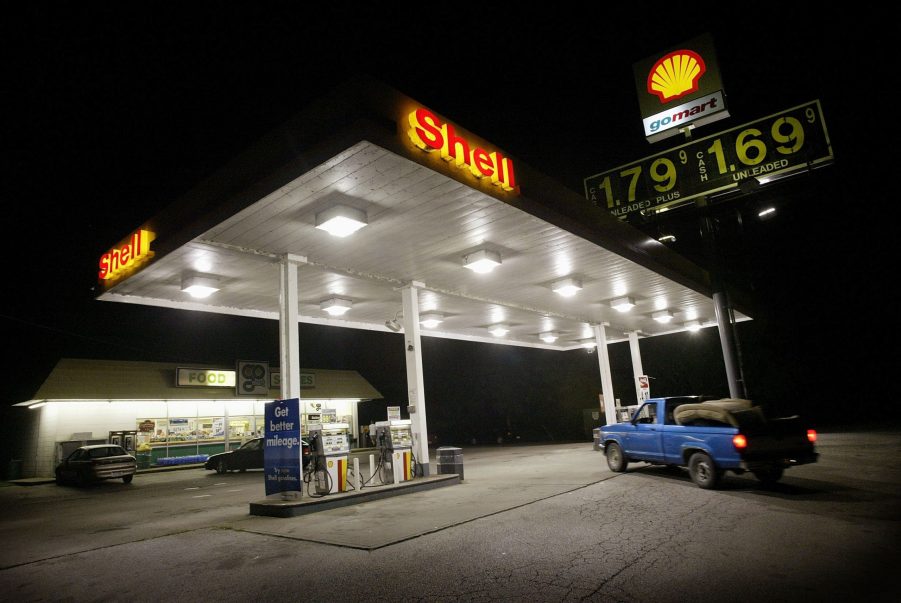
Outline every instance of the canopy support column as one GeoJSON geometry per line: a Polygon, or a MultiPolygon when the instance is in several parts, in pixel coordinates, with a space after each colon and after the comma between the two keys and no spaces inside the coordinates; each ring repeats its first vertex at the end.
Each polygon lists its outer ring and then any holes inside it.
{"type": "Polygon", "coordinates": [[[281,383],[281,399],[300,398],[299,322],[299,309],[297,264],[305,262],[306,258],[285,253],[280,262],[279,329],[279,340],[281,383]]]}
{"type": "Polygon", "coordinates": [[[422,476],[430,475],[423,369],[419,317],[418,291],[422,284],[414,281],[411,285],[402,289],[403,320],[408,394],[408,409],[411,422],[413,441],[413,453],[422,472],[422,476]]]}
{"type": "Polygon", "coordinates": [[[607,345],[605,328],[608,324],[606,323],[592,325],[597,345],[597,352],[602,384],[602,392],[604,400],[603,409],[605,414],[606,424],[613,424],[617,422],[614,395],[608,350],[607,345]]]}

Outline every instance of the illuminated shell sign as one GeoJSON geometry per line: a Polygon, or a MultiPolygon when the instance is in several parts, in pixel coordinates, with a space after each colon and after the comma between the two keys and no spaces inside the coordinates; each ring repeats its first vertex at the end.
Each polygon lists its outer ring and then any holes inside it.
{"type": "Polygon", "coordinates": [[[655,63],[647,77],[647,89],[649,93],[657,95],[661,103],[666,103],[697,91],[700,78],[706,73],[706,63],[700,55],[690,50],[683,49],[666,54],[655,63]]]}
{"type": "Polygon", "coordinates": [[[632,64],[638,101],[646,139],[653,143],[683,132],[688,134],[692,129],[729,117],[726,98],[712,36],[707,33],[672,46],[632,64]]]}

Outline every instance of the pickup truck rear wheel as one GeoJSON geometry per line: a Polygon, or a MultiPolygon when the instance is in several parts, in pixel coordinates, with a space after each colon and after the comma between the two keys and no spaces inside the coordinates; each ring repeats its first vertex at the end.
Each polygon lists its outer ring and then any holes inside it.
{"type": "Polygon", "coordinates": [[[689,464],[689,471],[692,481],[701,488],[706,489],[714,489],[723,474],[723,470],[717,468],[709,455],[703,452],[697,452],[690,457],[689,464]]]}
{"type": "Polygon", "coordinates": [[[605,453],[608,466],[612,472],[622,472],[626,471],[628,463],[620,446],[616,442],[607,444],[605,453]]]}

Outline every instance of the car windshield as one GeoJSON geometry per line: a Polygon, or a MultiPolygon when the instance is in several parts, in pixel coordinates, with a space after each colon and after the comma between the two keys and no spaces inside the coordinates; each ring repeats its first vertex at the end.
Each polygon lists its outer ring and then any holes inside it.
{"type": "Polygon", "coordinates": [[[245,450],[256,450],[261,448],[262,443],[262,439],[255,439],[247,442],[239,448],[245,450]]]}

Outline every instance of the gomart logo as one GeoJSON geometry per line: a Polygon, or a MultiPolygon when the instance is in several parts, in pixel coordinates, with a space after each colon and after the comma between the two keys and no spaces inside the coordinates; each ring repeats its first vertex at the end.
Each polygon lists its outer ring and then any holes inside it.
{"type": "Polygon", "coordinates": [[[693,51],[684,49],[668,53],[656,62],[650,71],[647,80],[647,92],[658,97],[661,103],[666,103],[697,91],[699,81],[706,71],[706,65],[702,57],[693,51]]]}
{"type": "Polygon", "coordinates": [[[411,126],[407,133],[416,146],[428,152],[439,150],[442,158],[459,168],[469,170],[476,178],[489,178],[491,183],[508,192],[516,188],[513,161],[496,151],[490,153],[484,149],[471,144],[464,138],[458,135],[452,125],[443,122],[433,113],[422,107],[410,113],[408,119],[411,126]]]}
{"type": "Polygon", "coordinates": [[[106,280],[118,278],[124,271],[138,266],[151,258],[154,254],[150,250],[150,243],[155,237],[155,233],[142,229],[132,234],[128,243],[120,248],[113,249],[102,255],[99,261],[99,279],[106,280]]]}

